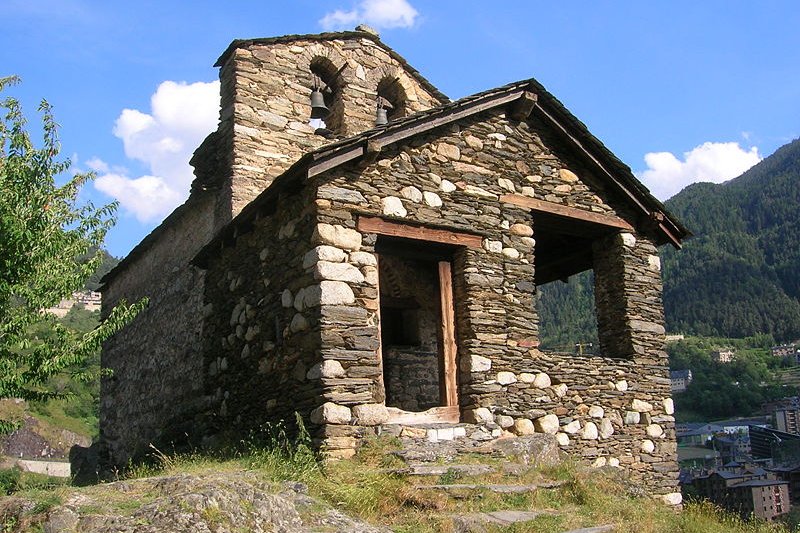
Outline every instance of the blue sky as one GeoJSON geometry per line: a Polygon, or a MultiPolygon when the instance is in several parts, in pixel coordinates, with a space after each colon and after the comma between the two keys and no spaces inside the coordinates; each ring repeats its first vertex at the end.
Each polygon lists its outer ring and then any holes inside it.
{"type": "Polygon", "coordinates": [[[800,135],[800,6],[797,0],[730,1],[512,1],[480,2],[440,0],[193,1],[3,0],[3,31],[0,35],[0,76],[18,74],[24,82],[9,92],[22,100],[33,129],[36,124],[35,109],[41,97],[50,100],[60,125],[63,150],[78,170],[96,169],[99,179],[84,191],[85,198],[103,204],[117,197],[121,202],[118,225],[107,238],[111,253],[122,257],[186,196],[191,178],[187,157],[216,124],[217,71],[212,65],[231,40],[351,28],[363,21],[380,30],[382,40],[402,55],[437,87],[454,99],[520,79],[536,77],[642,178],[656,195],[664,200],[692,181],[725,181],[800,135]]]}

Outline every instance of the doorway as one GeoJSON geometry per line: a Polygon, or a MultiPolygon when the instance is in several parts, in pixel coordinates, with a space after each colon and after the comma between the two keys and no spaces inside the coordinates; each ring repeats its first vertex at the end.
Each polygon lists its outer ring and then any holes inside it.
{"type": "Polygon", "coordinates": [[[438,244],[384,237],[379,239],[376,248],[379,259],[380,335],[385,402],[395,422],[414,423],[459,421],[456,361],[457,362],[452,274],[452,248],[438,244]]]}

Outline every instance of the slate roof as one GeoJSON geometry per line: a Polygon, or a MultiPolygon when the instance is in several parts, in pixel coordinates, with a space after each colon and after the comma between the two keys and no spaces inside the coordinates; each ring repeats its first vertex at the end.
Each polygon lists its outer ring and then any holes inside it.
{"type": "Polygon", "coordinates": [[[486,110],[508,104],[526,92],[532,92],[538,96],[536,107],[564,128],[564,132],[606,173],[609,181],[617,179],[626,190],[637,199],[648,214],[662,213],[678,241],[692,234],[650,192],[616,156],[588,131],[587,127],[573,115],[535,79],[530,78],[485,91],[442,105],[425,110],[326,145],[307,153],[281,175],[274,180],[271,185],[242,210],[209,244],[200,251],[193,262],[202,265],[211,251],[217,249],[220,243],[233,238],[240,226],[248,226],[262,207],[276,196],[288,182],[300,179],[303,173],[308,177],[314,164],[331,163],[326,170],[363,156],[368,150],[371,143],[383,146],[426,132],[443,124],[439,119],[456,116],[460,119],[486,110]]]}

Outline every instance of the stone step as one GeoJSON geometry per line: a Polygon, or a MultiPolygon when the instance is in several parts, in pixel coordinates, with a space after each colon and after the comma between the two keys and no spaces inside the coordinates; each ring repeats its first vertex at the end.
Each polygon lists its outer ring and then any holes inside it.
{"type": "Polygon", "coordinates": [[[548,481],[534,484],[450,484],[420,485],[415,488],[421,490],[438,490],[446,492],[464,490],[487,490],[491,492],[504,494],[517,493],[525,493],[534,492],[540,489],[550,489],[557,488],[565,484],[565,481],[548,481]]]}
{"type": "Polygon", "coordinates": [[[416,476],[427,476],[444,475],[450,473],[459,474],[465,476],[474,476],[487,474],[496,472],[496,469],[492,466],[480,464],[410,464],[408,467],[399,469],[392,470],[391,473],[403,475],[416,476]]]}
{"type": "Polygon", "coordinates": [[[453,521],[456,532],[465,533],[472,532],[485,531],[482,526],[484,524],[503,526],[510,526],[519,523],[532,521],[542,516],[557,516],[557,514],[549,511],[531,511],[501,510],[497,511],[484,513],[472,513],[460,515],[453,515],[453,521]]]}
{"type": "Polygon", "coordinates": [[[610,524],[605,525],[590,527],[571,530],[562,532],[563,533],[608,533],[614,531],[616,525],[610,524]]]}

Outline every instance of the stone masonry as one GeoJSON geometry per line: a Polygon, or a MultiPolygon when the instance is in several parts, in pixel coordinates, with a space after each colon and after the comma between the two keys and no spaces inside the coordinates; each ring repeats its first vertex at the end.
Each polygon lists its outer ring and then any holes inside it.
{"type": "MultiPolygon", "coordinates": [[[[166,249],[185,232],[190,213],[169,221],[107,279],[106,294],[130,297],[146,293],[144,280],[133,289],[131,279],[153,279],[146,269],[157,259],[175,267],[160,273],[178,285],[161,285],[149,310],[104,349],[104,361],[116,373],[103,384],[102,438],[109,462],[125,461],[159,439],[219,446],[265,424],[301,415],[320,449],[333,458],[352,455],[363,437],[389,431],[399,418],[430,407],[454,409],[461,424],[441,435],[483,439],[540,432],[554,435],[562,449],[597,465],[623,468],[638,482],[673,501],[678,483],[674,423],[664,336],[658,244],[676,242],[688,232],[548,93],[532,79],[451,103],[371,34],[349,33],[234,42],[220,60],[223,100],[220,128],[196,152],[197,178],[189,205],[206,197],[201,231],[171,263],[166,249]],[[580,238],[563,240],[563,255],[587,258],[595,274],[598,326],[602,356],[580,356],[540,351],[535,299],[538,269],[560,264],[556,247],[537,254],[537,241],[559,243],[562,233],[580,238]],[[339,142],[316,135],[308,124],[311,73],[334,76],[339,142]],[[402,85],[408,116],[371,131],[378,84],[389,76],[402,85]],[[443,306],[451,283],[456,370],[450,378],[444,364],[449,316],[443,306]],[[456,405],[444,404],[449,378],[456,382],[456,405]],[[160,403],[163,415],[146,422],[144,413],[160,403]]],[[[564,276],[578,271],[575,264],[564,262],[564,276]]],[[[403,422],[414,435],[414,422],[403,422]]]]}

